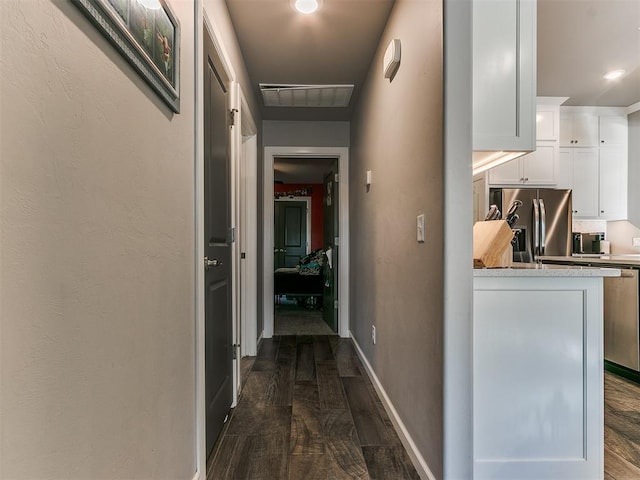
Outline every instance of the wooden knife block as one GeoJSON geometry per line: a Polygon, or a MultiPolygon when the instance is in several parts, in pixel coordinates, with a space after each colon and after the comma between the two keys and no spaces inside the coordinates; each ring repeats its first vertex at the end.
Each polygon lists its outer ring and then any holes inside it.
{"type": "Polygon", "coordinates": [[[499,268],[510,267],[512,264],[513,251],[511,243],[513,236],[513,232],[505,220],[494,220],[492,221],[479,221],[474,224],[473,231],[473,257],[474,267],[485,268],[499,268]]]}

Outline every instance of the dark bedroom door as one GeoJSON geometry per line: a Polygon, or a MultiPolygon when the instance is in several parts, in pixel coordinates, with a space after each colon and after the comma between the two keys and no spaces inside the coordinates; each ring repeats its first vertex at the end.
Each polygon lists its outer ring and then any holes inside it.
{"type": "Polygon", "coordinates": [[[206,440],[207,456],[209,456],[225,422],[233,400],[233,348],[231,306],[231,247],[230,228],[231,222],[228,104],[228,91],[221,75],[223,71],[208,33],[205,27],[204,32],[205,45],[204,58],[205,89],[204,94],[204,234],[205,268],[205,366],[206,440]]]}
{"type": "Polygon", "coordinates": [[[307,203],[304,201],[286,201],[274,201],[274,270],[283,267],[295,267],[301,257],[307,254],[307,203]]]}

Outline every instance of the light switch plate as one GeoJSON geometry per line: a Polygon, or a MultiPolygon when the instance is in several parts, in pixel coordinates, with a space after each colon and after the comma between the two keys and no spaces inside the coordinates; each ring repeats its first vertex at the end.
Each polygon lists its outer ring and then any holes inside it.
{"type": "Polygon", "coordinates": [[[417,225],[416,223],[417,231],[417,240],[420,244],[425,242],[425,215],[421,214],[417,216],[417,225]]]}
{"type": "Polygon", "coordinates": [[[633,237],[632,240],[632,246],[636,247],[640,247],[640,237],[633,237]]]}
{"type": "Polygon", "coordinates": [[[371,170],[367,170],[366,173],[366,185],[369,186],[371,185],[372,181],[372,172],[371,170]]]}

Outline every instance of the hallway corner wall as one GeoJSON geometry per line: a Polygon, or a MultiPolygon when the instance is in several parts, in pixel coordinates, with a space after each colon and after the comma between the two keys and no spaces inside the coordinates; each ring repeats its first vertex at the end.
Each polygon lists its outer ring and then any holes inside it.
{"type": "Polygon", "coordinates": [[[194,184],[194,3],[169,1],[181,27],[181,113],[175,116],[76,6],[65,0],[0,1],[0,92],[1,98],[0,195],[0,477],[9,479],[120,478],[149,480],[157,478],[192,479],[196,469],[195,441],[194,184]]]}
{"type": "Polygon", "coordinates": [[[351,123],[350,213],[351,225],[351,332],[366,357],[429,469],[435,478],[443,477],[443,294],[444,290],[443,91],[443,6],[441,0],[396,0],[351,123]],[[393,38],[400,38],[402,58],[399,69],[391,81],[383,77],[383,58],[386,47],[393,38]],[[425,214],[425,243],[416,242],[416,216],[425,214]],[[372,170],[372,184],[366,189],[365,178],[367,170],[372,170]],[[372,342],[372,325],[376,327],[377,343],[372,342]]]}

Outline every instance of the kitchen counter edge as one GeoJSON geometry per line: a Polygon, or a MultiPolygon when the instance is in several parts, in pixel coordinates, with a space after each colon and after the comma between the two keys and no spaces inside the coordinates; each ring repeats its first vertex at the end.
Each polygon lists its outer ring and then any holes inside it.
{"type": "MultiPolygon", "coordinates": [[[[621,274],[620,269],[614,268],[584,267],[576,265],[561,265],[530,263],[514,263],[512,267],[502,268],[474,268],[474,277],[619,277],[621,274]]],[[[553,258],[559,259],[558,256],[553,258]]],[[[569,259],[572,257],[564,257],[569,259]]]]}

